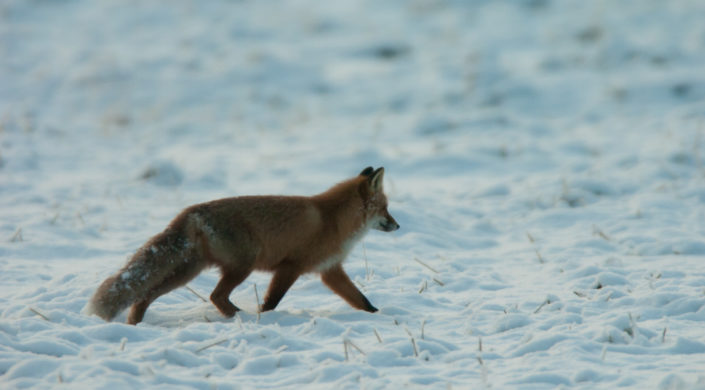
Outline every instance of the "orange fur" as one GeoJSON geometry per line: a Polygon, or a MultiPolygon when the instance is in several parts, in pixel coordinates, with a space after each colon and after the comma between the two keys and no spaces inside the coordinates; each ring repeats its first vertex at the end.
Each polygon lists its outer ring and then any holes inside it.
{"type": "Polygon", "coordinates": [[[148,241],[117,274],[110,277],[98,288],[89,305],[89,310],[107,320],[111,319],[127,306],[132,305],[127,323],[135,324],[141,321],[148,306],[158,297],[186,283],[208,266],[218,266],[223,275],[209,298],[224,316],[233,316],[238,309],[229,299],[230,292],[256,269],[274,273],[261,311],[273,310],[287,291],[301,274],[312,272],[321,273],[323,282],[355,308],[373,312],[377,310],[354,285],[344,272],[341,264],[354,244],[371,228],[387,231],[397,230],[399,226],[387,211],[387,201],[382,189],[383,168],[374,170],[370,167],[362,171],[360,175],[338,184],[327,191],[311,197],[295,196],[247,196],[222,199],[191,206],[179,214],[164,231],[148,241]]]}

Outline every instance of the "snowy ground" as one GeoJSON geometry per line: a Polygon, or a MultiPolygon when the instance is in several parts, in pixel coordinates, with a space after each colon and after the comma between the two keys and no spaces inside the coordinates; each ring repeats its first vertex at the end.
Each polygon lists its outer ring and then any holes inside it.
{"type": "MultiPolygon", "coordinates": [[[[0,387],[5,388],[190,388],[402,388],[610,388],[705,389],[705,3],[696,0],[590,1],[279,1],[4,1],[0,3],[0,387]],[[385,166],[390,210],[403,228],[392,234],[373,232],[351,254],[345,267],[380,312],[371,314],[354,310],[312,276],[300,278],[275,311],[256,316],[255,286],[262,295],[270,276],[257,273],[236,289],[231,298],[246,312],[228,320],[186,288],[177,290],[153,303],[139,327],[124,325],[124,312],[113,324],[80,313],[96,286],[125,262],[129,255],[187,205],[226,196],[269,193],[314,194],[370,165],[385,166]]],[[[188,285],[196,293],[208,297],[219,276],[210,270],[188,285]]]]}

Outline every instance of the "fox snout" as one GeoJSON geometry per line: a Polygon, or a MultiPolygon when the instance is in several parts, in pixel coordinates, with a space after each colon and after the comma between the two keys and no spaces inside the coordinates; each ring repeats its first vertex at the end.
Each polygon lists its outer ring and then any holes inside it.
{"type": "Polygon", "coordinates": [[[381,218],[379,222],[375,228],[382,231],[386,232],[390,232],[398,230],[400,226],[390,214],[386,212],[386,215],[382,218],[381,218]]]}

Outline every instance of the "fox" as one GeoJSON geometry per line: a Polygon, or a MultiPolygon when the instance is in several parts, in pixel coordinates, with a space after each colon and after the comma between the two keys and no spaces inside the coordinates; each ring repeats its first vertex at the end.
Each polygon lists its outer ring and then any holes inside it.
{"type": "Polygon", "coordinates": [[[384,168],[366,167],[356,176],[335,185],[326,191],[312,196],[259,195],[224,198],[187,207],[170,222],[165,230],[149,239],[118,272],[109,277],[99,286],[86,307],[86,312],[110,321],[128,307],[127,323],[135,325],[141,322],[149,305],[160,296],[186,284],[207,268],[218,267],[221,275],[209,299],[224,317],[233,317],[240,309],[229,300],[230,293],[255,270],[273,273],[263,304],[258,308],[261,313],[275,309],[291,286],[302,274],[317,273],[325,285],[354,308],[373,313],[378,311],[350,279],[342,265],[351,249],[371,229],[389,232],[398,230],[400,226],[388,211],[388,201],[383,189],[384,168]]]}

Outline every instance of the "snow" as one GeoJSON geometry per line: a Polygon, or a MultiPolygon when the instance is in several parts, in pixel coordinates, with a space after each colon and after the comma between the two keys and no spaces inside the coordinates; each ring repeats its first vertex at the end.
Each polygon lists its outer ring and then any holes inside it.
{"type": "Polygon", "coordinates": [[[42,389],[66,385],[73,389],[124,388],[244,389],[253,388],[429,388],[576,389],[611,388],[705,389],[705,24],[705,3],[687,0],[623,2],[563,0],[483,1],[425,0],[376,2],[252,1],[5,1],[0,4],[0,387],[42,389]],[[156,300],[138,326],[125,325],[126,312],[110,323],[81,312],[97,287],[185,206],[222,197],[251,194],[315,194],[371,165],[384,167],[389,209],[402,228],[394,233],[371,231],[351,251],[344,268],[380,312],[355,311],[312,275],[300,277],[275,311],[257,315],[256,291],[265,291],[270,275],[255,273],[230,296],[243,312],[227,320],[205,298],[219,280],[216,270],[205,271],[188,285],[156,300]]]}

